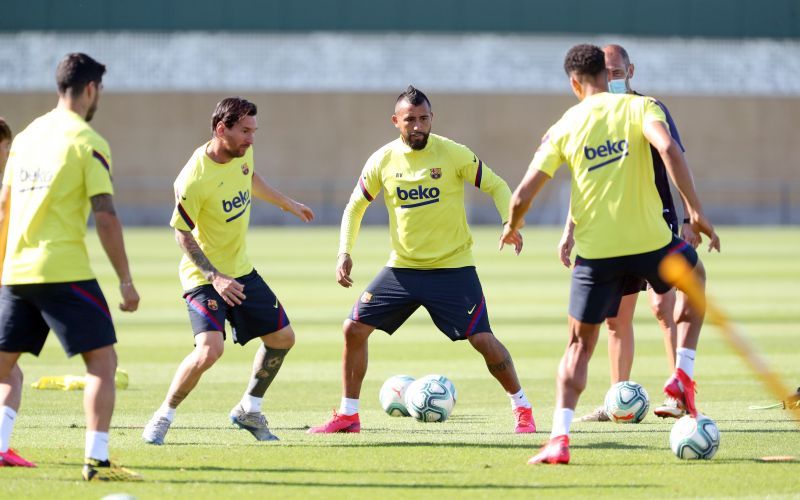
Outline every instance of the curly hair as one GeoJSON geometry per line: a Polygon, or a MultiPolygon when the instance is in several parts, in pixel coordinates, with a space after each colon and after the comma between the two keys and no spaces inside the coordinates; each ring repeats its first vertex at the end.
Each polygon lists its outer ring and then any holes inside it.
{"type": "Polygon", "coordinates": [[[589,44],[579,44],[571,48],[566,55],[564,62],[564,69],[567,75],[597,76],[606,70],[604,53],[599,47],[589,44]]]}

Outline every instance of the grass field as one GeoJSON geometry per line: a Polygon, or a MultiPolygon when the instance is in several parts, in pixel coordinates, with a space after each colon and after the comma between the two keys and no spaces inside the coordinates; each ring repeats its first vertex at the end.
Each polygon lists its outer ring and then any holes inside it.
{"type": "MultiPolygon", "coordinates": [[[[280,442],[260,443],[230,426],[226,415],[244,391],[255,346],[232,346],[179,410],[164,447],[146,446],[140,439],[142,427],[163,398],[174,370],[193,345],[176,273],[179,252],[168,229],[128,230],[127,241],[135,279],[142,297],[141,310],[133,315],[116,313],[120,366],[130,373],[130,388],[119,392],[112,430],[112,456],[145,475],[146,483],[86,484],[78,480],[84,434],[80,392],[33,391],[28,385],[42,375],[82,373],[80,359],[67,360],[53,337],[40,358],[22,357],[27,386],[11,446],[40,464],[38,469],[0,469],[0,498],[99,498],[112,492],[126,492],[140,498],[243,498],[264,494],[273,498],[434,497],[458,498],[570,496],[663,498],[694,497],[797,497],[800,463],[760,463],[757,458],[767,455],[800,455],[800,433],[786,411],[749,411],[746,406],[773,400],[711,327],[704,329],[697,360],[698,399],[701,410],[716,420],[722,434],[721,449],[713,460],[700,463],[679,461],[668,448],[671,424],[649,415],[642,424],[574,423],[572,439],[573,462],[568,466],[526,466],[527,459],[549,435],[553,408],[556,366],[565,346],[569,272],[558,263],[555,251],[559,233],[552,229],[528,228],[523,255],[496,251],[498,229],[475,229],[475,253],[495,332],[511,352],[529,398],[533,401],[539,431],[535,436],[513,434],[510,402],[468,343],[451,343],[435,329],[424,311],[417,313],[392,339],[378,331],[372,336],[369,368],[362,395],[362,434],[354,435],[308,436],[304,430],[327,419],[340,398],[341,323],[362,289],[383,264],[388,253],[388,232],[382,228],[364,228],[354,254],[356,288],[343,290],[333,280],[338,235],[336,228],[254,229],[248,243],[253,262],[284,303],[299,340],[265,399],[265,411],[280,442]],[[443,424],[424,424],[383,414],[377,399],[379,385],[392,374],[406,373],[416,377],[436,372],[449,376],[460,391],[453,417],[443,424]]],[[[701,254],[708,268],[710,291],[794,389],[800,382],[800,310],[798,296],[800,230],[721,228],[723,254],[701,254]]],[[[645,386],[656,403],[667,372],[660,333],[642,294],[636,318],[637,348],[633,378],[645,386]]],[[[589,386],[576,411],[580,415],[600,403],[609,381],[605,343],[601,340],[591,365],[589,386]]],[[[95,269],[111,303],[117,302],[116,282],[93,236],[91,246],[95,269]]]]}

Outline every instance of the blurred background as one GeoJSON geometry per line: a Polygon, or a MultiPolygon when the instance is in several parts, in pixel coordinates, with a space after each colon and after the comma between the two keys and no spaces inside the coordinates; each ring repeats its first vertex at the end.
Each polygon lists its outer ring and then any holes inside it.
{"type": "MultiPolygon", "coordinates": [[[[390,121],[395,97],[410,83],[428,93],[434,108],[433,131],[469,146],[513,188],[521,178],[545,130],[576,102],[561,66],[566,51],[575,43],[618,43],[626,47],[635,66],[632,88],[663,100],[677,122],[705,209],[716,224],[800,225],[800,75],[800,3],[795,0],[749,1],[563,0],[549,3],[514,0],[409,0],[402,2],[355,0],[242,0],[230,3],[204,0],[140,0],[133,2],[98,0],[1,0],[0,11],[0,111],[16,133],[56,104],[54,75],[57,62],[68,52],[84,51],[108,66],[105,89],[93,126],[112,144],[117,206],[126,224],[166,225],[173,209],[172,182],[195,148],[210,138],[210,115],[220,98],[240,94],[259,105],[259,128],[255,147],[257,170],[282,191],[312,206],[323,224],[336,224],[366,158],[397,135],[390,121]]],[[[528,223],[563,224],[569,195],[567,169],[562,169],[529,216],[528,223]]],[[[498,223],[497,215],[488,197],[469,189],[469,219],[474,223],[498,223]]],[[[297,221],[272,207],[257,203],[252,214],[255,224],[293,224],[297,221]]],[[[366,222],[386,221],[384,207],[368,210],[366,222]]]]}

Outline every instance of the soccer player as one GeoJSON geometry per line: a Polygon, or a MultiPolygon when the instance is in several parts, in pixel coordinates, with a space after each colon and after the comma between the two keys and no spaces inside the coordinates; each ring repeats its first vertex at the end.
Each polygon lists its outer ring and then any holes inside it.
{"type": "Polygon", "coordinates": [[[91,207],[100,241],[120,281],[121,311],[133,312],[138,308],[139,296],[133,284],[124,245],[121,224],[114,210],[110,148],[108,144],[89,124],[97,109],[106,67],[85,54],[72,52],[59,63],[56,74],[59,99],[55,109],[33,121],[13,142],[0,196],[2,222],[8,225],[7,238],[0,245],[5,251],[0,299],[0,410],[3,414],[0,426],[0,466],[34,466],[9,448],[9,440],[21,398],[22,374],[17,361],[25,351],[38,357],[50,329],[55,332],[68,356],[81,354],[87,369],[84,406],[87,421],[85,458],[82,474],[85,480],[139,480],[140,475],[109,462],[109,429],[115,401],[116,335],[107,303],[91,269],[84,240],[88,215],[91,207]]]}
{"type": "MultiPolygon", "coordinates": [[[[663,294],[657,294],[649,283],[638,278],[633,278],[624,284],[623,293],[617,315],[606,319],[608,330],[608,348],[611,372],[611,384],[630,379],[634,353],[634,339],[633,318],[639,291],[647,290],[651,308],[663,333],[664,343],[671,374],[675,369],[677,328],[674,317],[676,294],[674,288],[663,294]]],[[[678,237],[678,227],[682,238],[696,248],[700,242],[686,217],[680,226],[670,190],[667,171],[657,151],[651,146],[656,187],[662,203],[662,215],[670,230],[678,237]]],[[[641,95],[631,89],[630,82],[634,75],[634,65],[630,61],[627,51],[622,46],[613,44],[603,48],[611,93],[641,95]]],[[[570,255],[574,245],[574,220],[568,215],[563,236],[559,244],[560,261],[567,267],[571,267],[570,255]]],[[[675,398],[667,397],[663,404],[653,409],[656,416],[678,418],[685,414],[685,410],[675,398]]],[[[678,130],[666,106],[656,99],[656,104],[663,110],[670,133],[680,147],[685,152],[678,130]]],[[[610,421],[602,405],[579,420],[583,421],[610,421]]]]}
{"type": "Polygon", "coordinates": [[[282,305],[255,269],[246,252],[246,234],[249,227],[251,196],[275,205],[306,222],[313,220],[314,214],[310,208],[284,195],[269,185],[254,169],[253,141],[257,126],[257,105],[238,97],[230,97],[218,102],[211,121],[212,139],[195,150],[175,181],[176,206],[170,224],[175,230],[176,241],[183,252],[179,272],[194,337],[195,348],[180,364],[163,403],[146,425],[142,437],[147,443],[161,445],[174,418],[177,407],[195,387],[204,372],[213,366],[223,353],[226,319],[231,325],[233,342],[243,346],[252,339],[260,340],[248,386],[241,400],[230,412],[231,423],[248,431],[259,441],[278,440],[270,431],[261,409],[264,396],[295,341],[295,335],[282,305]]]}
{"type": "MultiPolygon", "coordinates": [[[[625,281],[631,277],[646,279],[658,294],[667,292],[671,287],[659,277],[658,266],[664,255],[682,255],[693,269],[701,283],[705,284],[705,271],[693,247],[674,235],[662,220],[662,204],[655,185],[650,146],[654,146],[683,199],[694,231],[710,237],[709,249],[719,250],[720,242],[696,195],[691,174],[678,144],[669,133],[664,112],[652,98],[609,93],[604,53],[596,46],[583,44],[572,47],[566,55],[564,66],[574,93],[579,100],[545,135],[521,183],[512,195],[509,220],[499,244],[519,244],[518,236],[514,231],[520,228],[535,196],[564,162],[572,172],[571,209],[578,253],[572,275],[569,311],[569,342],[558,369],[556,402],[550,441],[528,463],[569,463],[569,429],[579,397],[586,385],[589,360],[597,342],[600,324],[617,313],[625,281]]],[[[685,302],[680,304],[678,319],[678,351],[675,371],[664,386],[664,393],[681,401],[689,414],[696,415],[693,374],[695,352],[704,314],[685,302]]]]}
{"type": "MultiPolygon", "coordinates": [[[[536,432],[532,409],[520,385],[510,354],[493,334],[489,323],[487,306],[475,268],[471,250],[472,242],[464,207],[464,182],[468,183],[491,195],[502,220],[506,221],[510,190],[505,181],[495,174],[468,148],[430,132],[433,115],[430,102],[424,93],[410,85],[396,100],[392,122],[400,132],[400,137],[381,148],[368,159],[343,215],[336,273],[339,284],[347,289],[354,284],[350,276],[353,264],[351,254],[365,209],[382,190],[389,215],[392,251],[387,265],[364,290],[343,326],[345,340],[343,358],[343,396],[339,410],[323,425],[309,429],[308,433],[360,432],[359,397],[367,367],[369,335],[377,328],[391,335],[421,306],[425,307],[439,330],[453,341],[466,339],[484,358],[490,373],[497,379],[509,395],[516,421],[515,433],[536,432]]],[[[522,248],[522,238],[515,230],[517,254],[522,248]]]]}

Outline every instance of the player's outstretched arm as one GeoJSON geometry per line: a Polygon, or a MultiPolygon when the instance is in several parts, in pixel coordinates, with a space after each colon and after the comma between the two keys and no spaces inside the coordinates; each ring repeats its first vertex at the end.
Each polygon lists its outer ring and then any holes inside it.
{"type": "Polygon", "coordinates": [[[309,207],[290,198],[271,186],[256,172],[254,172],[252,183],[254,196],[262,200],[277,206],[283,210],[291,213],[304,222],[311,222],[314,218],[314,213],[309,207]]]}
{"type": "Polygon", "coordinates": [[[175,229],[175,238],[179,246],[192,263],[199,269],[204,276],[225,301],[229,306],[239,305],[246,297],[244,293],[244,286],[233,278],[218,271],[211,263],[200,247],[191,232],[179,229],[175,229]]]}
{"type": "Polygon", "coordinates": [[[519,185],[512,194],[509,207],[509,220],[505,227],[500,239],[499,248],[502,249],[505,244],[516,245],[521,243],[520,238],[519,229],[524,226],[524,216],[530,208],[533,200],[543,186],[551,177],[543,171],[536,169],[529,169],[526,173],[519,185]]]}
{"type": "Polygon", "coordinates": [[[138,309],[140,298],[133,284],[125,249],[121,223],[116,214],[111,193],[103,193],[91,197],[90,199],[98,236],[105,251],[120,281],[120,290],[122,302],[119,306],[122,311],[132,312],[138,309]]]}
{"type": "Polygon", "coordinates": [[[693,231],[705,234],[709,237],[709,251],[713,249],[720,250],[720,241],[710,221],[706,218],[701,204],[695,190],[693,178],[679,145],[669,133],[664,123],[660,121],[651,121],[644,124],[643,132],[646,138],[658,152],[664,162],[667,171],[673,183],[678,190],[684,202],[686,211],[689,216],[693,231]]]}

